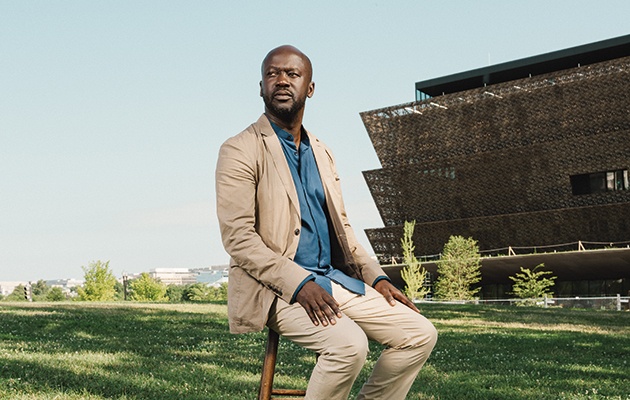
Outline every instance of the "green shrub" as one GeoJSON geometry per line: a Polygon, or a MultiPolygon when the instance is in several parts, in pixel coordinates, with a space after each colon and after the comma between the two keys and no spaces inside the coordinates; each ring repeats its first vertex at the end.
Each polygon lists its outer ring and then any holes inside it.
{"type": "Polygon", "coordinates": [[[54,287],[50,289],[46,295],[46,301],[51,301],[53,302],[58,301],[62,301],[66,299],[66,297],[61,288],[57,287],[54,287]]]}
{"type": "Polygon", "coordinates": [[[158,280],[153,278],[148,273],[142,272],[139,278],[135,279],[130,282],[130,291],[132,300],[141,301],[162,301],[166,300],[166,285],[158,280]]]}
{"type": "Polygon", "coordinates": [[[448,300],[471,300],[481,288],[472,286],[481,281],[480,264],[480,255],[476,240],[459,236],[451,236],[445,246],[437,269],[438,277],[435,286],[435,294],[437,298],[448,300]]]}
{"type": "Polygon", "coordinates": [[[205,302],[210,301],[227,301],[227,283],[223,283],[220,287],[210,286],[204,283],[195,283],[186,288],[184,292],[184,298],[189,301],[205,302]]]}
{"type": "Polygon", "coordinates": [[[109,301],[114,300],[116,292],[115,287],[117,281],[109,267],[109,261],[105,262],[97,261],[89,264],[88,267],[82,267],[85,273],[84,278],[85,282],[83,286],[77,289],[81,300],[88,301],[109,301]]]}
{"type": "Polygon", "coordinates": [[[535,271],[540,268],[544,268],[544,263],[541,263],[532,270],[520,267],[521,273],[517,273],[513,276],[508,277],[514,281],[513,290],[511,293],[522,299],[532,299],[529,303],[536,303],[535,299],[539,299],[545,297],[553,297],[553,292],[549,289],[554,286],[554,280],[558,277],[554,276],[546,278],[545,276],[553,273],[550,271],[535,271]]]}
{"type": "Polygon", "coordinates": [[[424,286],[427,273],[425,269],[415,256],[414,252],[415,248],[412,238],[415,226],[415,220],[413,221],[405,221],[404,230],[404,235],[401,241],[405,266],[401,271],[401,277],[406,284],[404,291],[405,295],[412,300],[422,299],[429,293],[429,289],[424,286]]]}

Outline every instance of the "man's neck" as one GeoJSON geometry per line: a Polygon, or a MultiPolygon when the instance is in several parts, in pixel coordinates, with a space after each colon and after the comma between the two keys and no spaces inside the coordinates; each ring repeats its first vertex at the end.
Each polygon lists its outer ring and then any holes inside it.
{"type": "Polygon", "coordinates": [[[271,114],[266,112],[266,115],[273,123],[292,135],[296,148],[299,148],[301,138],[302,120],[301,116],[297,116],[293,120],[289,121],[277,118],[277,117],[271,114]]]}

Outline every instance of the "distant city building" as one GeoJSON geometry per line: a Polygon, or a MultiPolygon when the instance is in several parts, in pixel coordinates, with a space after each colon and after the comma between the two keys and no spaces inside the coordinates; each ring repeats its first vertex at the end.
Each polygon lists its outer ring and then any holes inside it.
{"type": "Polygon", "coordinates": [[[156,268],[149,271],[149,274],[152,278],[160,280],[163,283],[167,285],[187,285],[192,284],[196,282],[196,273],[187,268],[156,268]]]}
{"type": "Polygon", "coordinates": [[[184,286],[200,282],[211,285],[227,281],[227,274],[223,272],[227,270],[227,266],[223,265],[221,266],[217,266],[194,268],[156,268],[149,271],[149,275],[153,278],[158,280],[167,285],[180,285],[184,286]]]}
{"type": "Polygon", "coordinates": [[[84,280],[74,279],[70,278],[68,279],[64,279],[46,280],[45,283],[49,286],[53,287],[68,288],[68,289],[76,287],[81,286],[84,284],[84,280]]]}
{"type": "Polygon", "coordinates": [[[414,240],[417,256],[437,256],[452,234],[475,238],[486,255],[536,253],[528,258],[494,257],[483,260],[483,295],[489,298],[504,296],[511,286],[508,276],[542,262],[557,275],[556,293],[565,295],[628,294],[630,287],[630,195],[628,174],[630,165],[630,35],[444,77],[416,83],[417,102],[360,113],[381,164],[381,169],[363,172],[385,227],[365,230],[382,264],[402,259],[401,241],[405,221],[416,221],[414,240]],[[594,255],[580,249],[617,247],[594,255]],[[541,255],[566,250],[562,256],[541,255]]]}
{"type": "MultiPolygon", "coordinates": [[[[62,292],[71,297],[74,293],[73,289],[79,286],[82,286],[84,282],[83,280],[71,279],[57,279],[55,280],[48,280],[44,281],[47,286],[53,287],[57,287],[61,288],[62,292]]],[[[30,286],[36,282],[18,281],[6,281],[4,282],[0,282],[0,294],[6,296],[12,293],[16,287],[21,286],[30,286]]]]}
{"type": "Polygon", "coordinates": [[[46,285],[53,287],[59,287],[66,296],[71,297],[77,296],[75,288],[82,286],[84,284],[84,280],[73,279],[71,278],[69,279],[61,279],[49,280],[45,281],[46,285]]]}
{"type": "MultiPolygon", "coordinates": [[[[167,285],[174,285],[183,286],[198,283],[204,283],[210,286],[219,286],[228,281],[228,265],[218,265],[217,266],[190,268],[158,268],[152,269],[148,272],[149,276],[167,285]]],[[[83,285],[85,280],[73,279],[56,279],[44,281],[47,286],[61,288],[64,293],[70,297],[76,295],[75,288],[83,285]]],[[[22,281],[5,281],[0,283],[0,295],[5,296],[10,295],[18,285],[29,286],[32,282],[22,281]]],[[[123,272],[122,276],[118,280],[123,286],[126,282],[139,278],[142,273],[131,273],[123,272]]]]}
{"type": "Polygon", "coordinates": [[[15,289],[17,287],[21,285],[26,287],[29,283],[30,282],[22,281],[3,281],[5,282],[0,282],[0,294],[4,296],[10,295],[15,289]]]}
{"type": "Polygon", "coordinates": [[[197,282],[206,284],[209,286],[219,286],[224,283],[228,282],[228,268],[224,268],[219,270],[207,270],[199,271],[199,274],[197,276],[197,282]]]}

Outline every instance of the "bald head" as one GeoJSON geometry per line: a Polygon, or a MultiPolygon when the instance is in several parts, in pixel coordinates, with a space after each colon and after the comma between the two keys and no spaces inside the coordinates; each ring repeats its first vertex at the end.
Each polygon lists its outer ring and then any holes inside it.
{"type": "Polygon", "coordinates": [[[274,57],[274,56],[283,54],[284,55],[295,55],[302,59],[305,69],[305,76],[309,81],[312,80],[312,64],[308,56],[295,47],[290,45],[283,45],[270,50],[263,60],[261,67],[261,73],[264,75],[266,68],[274,57]]]}

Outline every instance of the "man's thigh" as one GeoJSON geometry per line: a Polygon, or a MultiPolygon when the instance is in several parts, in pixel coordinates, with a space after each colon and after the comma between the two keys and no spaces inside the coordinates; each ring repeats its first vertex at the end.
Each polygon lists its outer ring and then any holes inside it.
{"type": "Polygon", "coordinates": [[[382,295],[373,288],[366,285],[366,292],[364,296],[349,295],[342,287],[333,285],[333,294],[336,299],[341,299],[341,310],[347,317],[351,319],[364,331],[368,338],[387,346],[400,349],[417,346],[423,344],[434,334],[435,328],[425,317],[401,303],[397,302],[394,306],[390,305],[382,295]]]}
{"type": "Polygon", "coordinates": [[[279,298],[271,311],[267,325],[284,337],[303,347],[311,350],[319,354],[325,354],[337,348],[346,348],[354,346],[367,347],[367,337],[359,325],[346,315],[336,319],[336,323],[325,326],[321,324],[315,326],[302,306],[296,303],[290,305],[279,298]]]}
{"type": "Polygon", "coordinates": [[[435,328],[425,317],[399,302],[392,307],[378,291],[366,285],[366,292],[364,296],[354,294],[337,284],[333,282],[333,296],[339,304],[343,316],[336,319],[336,324],[325,326],[321,325],[315,326],[310,319],[301,305],[295,303],[290,305],[279,298],[271,311],[268,326],[276,331],[281,335],[303,347],[322,354],[332,346],[347,346],[353,343],[360,346],[367,342],[367,338],[387,346],[400,349],[417,346],[423,344],[434,334],[435,328]]]}

